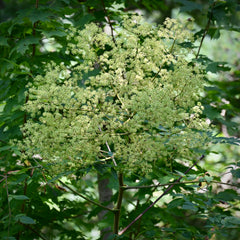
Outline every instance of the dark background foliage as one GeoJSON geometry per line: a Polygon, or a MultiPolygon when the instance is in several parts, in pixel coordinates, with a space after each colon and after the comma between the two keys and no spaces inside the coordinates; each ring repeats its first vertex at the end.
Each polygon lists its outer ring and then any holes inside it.
{"type": "MultiPolygon", "coordinates": [[[[237,0],[196,1],[184,0],[167,1],[129,0],[61,0],[57,1],[31,0],[18,1],[8,0],[0,0],[0,167],[0,239],[92,239],[96,231],[104,229],[113,223],[113,215],[109,213],[106,219],[99,221],[97,215],[102,209],[81,198],[81,194],[95,200],[98,196],[96,192],[97,180],[96,176],[88,174],[92,169],[79,169],[74,174],[75,178],[68,178],[72,173],[65,172],[58,176],[52,176],[44,169],[38,166],[33,166],[26,160],[23,165],[18,159],[19,154],[18,149],[11,144],[12,139],[22,139],[20,128],[27,121],[28,117],[20,108],[28,101],[28,97],[25,93],[27,84],[33,81],[34,77],[43,73],[44,67],[48,62],[53,61],[57,63],[71,61],[65,54],[66,40],[66,29],[71,24],[82,29],[86,23],[93,21],[103,24],[109,19],[116,20],[121,16],[122,12],[141,10],[147,19],[153,18],[155,22],[162,23],[166,17],[171,17],[175,9],[194,18],[198,28],[196,35],[199,39],[200,46],[207,39],[221,39],[223,31],[227,30],[229,34],[239,33],[240,7],[237,0]],[[70,191],[69,186],[78,192],[70,191]],[[114,10],[113,6],[118,6],[118,10],[114,10]]],[[[173,191],[169,191],[170,198],[151,208],[145,216],[131,227],[120,239],[239,239],[240,232],[239,203],[239,193],[233,186],[228,189],[211,186],[208,193],[195,192],[198,182],[183,185],[176,184],[173,191]]],[[[219,136],[214,142],[228,142],[223,148],[219,161],[213,164],[220,164],[224,167],[230,166],[230,184],[236,184],[240,176],[239,151],[234,146],[240,143],[235,137],[240,137],[239,119],[240,115],[240,75],[239,54],[236,49],[236,60],[224,62],[218,59],[211,59],[200,51],[197,59],[205,64],[207,72],[218,75],[213,79],[205,79],[208,83],[203,101],[205,108],[204,115],[216,125],[219,136]]],[[[158,188],[141,188],[136,191],[125,191],[125,196],[122,208],[120,227],[124,228],[149,206],[153,201],[152,197],[158,188]]],[[[171,179],[177,179],[176,171],[183,173],[187,168],[181,163],[175,163],[172,167],[171,171],[157,166],[150,177],[141,179],[137,186],[153,185],[153,179],[161,179],[161,184],[168,184],[171,179]]],[[[112,201],[116,200],[117,196],[118,183],[115,171],[97,166],[95,168],[99,173],[108,177],[113,192],[112,201]]],[[[191,170],[184,180],[190,181],[198,176],[203,176],[208,169],[213,170],[211,162],[198,166],[195,170],[191,170]]],[[[124,181],[130,185],[137,180],[139,176],[134,176],[124,181]]],[[[217,175],[208,181],[221,181],[217,175]]]]}

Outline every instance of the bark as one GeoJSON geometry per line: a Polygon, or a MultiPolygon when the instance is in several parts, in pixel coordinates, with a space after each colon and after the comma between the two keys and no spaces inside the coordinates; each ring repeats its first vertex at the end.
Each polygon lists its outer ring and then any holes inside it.
{"type": "MultiPolygon", "coordinates": [[[[113,194],[111,189],[107,187],[108,183],[109,183],[109,179],[104,177],[103,175],[98,174],[98,185],[99,199],[100,203],[104,204],[105,203],[109,202],[108,203],[107,207],[109,208],[113,208],[113,204],[111,201],[112,196],[113,194]]],[[[107,238],[113,234],[112,227],[110,226],[102,230],[101,231],[101,238],[102,240],[106,240],[107,238]]],[[[105,215],[109,212],[106,210],[102,210],[98,215],[99,221],[103,220],[106,216],[105,215]]]]}

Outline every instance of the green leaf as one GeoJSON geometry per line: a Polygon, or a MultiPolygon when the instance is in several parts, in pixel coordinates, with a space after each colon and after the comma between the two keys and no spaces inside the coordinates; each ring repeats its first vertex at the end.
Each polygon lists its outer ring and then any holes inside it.
{"type": "Polygon", "coordinates": [[[186,176],[183,172],[176,170],[175,171],[178,175],[184,177],[182,176],[186,176]]]}
{"type": "Polygon", "coordinates": [[[110,157],[113,157],[113,152],[109,151],[108,154],[110,157]]]}
{"type": "Polygon", "coordinates": [[[113,189],[118,189],[119,187],[118,176],[116,170],[113,168],[111,168],[111,175],[109,179],[109,182],[108,187],[112,189],[115,188],[113,189]]]}
{"type": "Polygon", "coordinates": [[[64,3],[69,4],[70,0],[62,0],[64,3]]]}
{"type": "Polygon", "coordinates": [[[240,225],[240,219],[239,217],[231,216],[227,216],[229,217],[225,217],[221,222],[223,225],[223,227],[236,227],[236,225],[240,225]]]}
{"type": "Polygon", "coordinates": [[[17,200],[29,200],[29,198],[27,196],[23,195],[9,195],[10,198],[17,200]]]}
{"type": "Polygon", "coordinates": [[[58,37],[62,37],[66,36],[66,32],[65,32],[61,30],[54,30],[50,31],[42,31],[42,34],[48,38],[50,38],[54,36],[58,37]]]}
{"type": "Polygon", "coordinates": [[[61,173],[56,176],[53,178],[49,180],[48,179],[48,183],[54,182],[59,179],[63,177],[63,176],[67,176],[73,173],[73,171],[68,171],[61,173]]]}
{"type": "Polygon", "coordinates": [[[176,198],[178,199],[175,199],[168,204],[167,208],[170,209],[175,208],[179,206],[182,206],[184,201],[184,200],[180,198],[176,198]]]}
{"type": "Polygon", "coordinates": [[[220,110],[217,109],[210,105],[204,105],[204,113],[208,118],[212,120],[216,119],[223,118],[220,113],[220,110]]]}
{"type": "Polygon", "coordinates": [[[195,174],[191,174],[187,175],[186,179],[189,181],[193,180],[197,178],[197,175],[195,174]]]}
{"type": "Polygon", "coordinates": [[[2,36],[0,36],[0,46],[9,46],[7,41],[8,39],[2,36]]]}
{"type": "Polygon", "coordinates": [[[110,235],[107,239],[107,240],[111,240],[120,239],[121,237],[119,239],[119,235],[113,234],[114,235],[110,235]]]}
{"type": "Polygon", "coordinates": [[[217,143],[226,143],[239,146],[240,144],[240,140],[236,138],[232,137],[213,137],[212,142],[216,144],[217,143]]]}
{"type": "Polygon", "coordinates": [[[240,199],[240,198],[235,190],[229,189],[228,189],[224,191],[219,193],[216,195],[216,199],[224,201],[233,201],[237,199],[240,199]]]}
{"type": "Polygon", "coordinates": [[[78,20],[75,24],[77,26],[83,27],[84,25],[94,20],[95,18],[92,14],[89,14],[85,15],[78,20]]]}
{"type": "Polygon", "coordinates": [[[226,62],[213,62],[209,64],[208,65],[206,69],[207,72],[218,73],[216,72],[223,71],[227,71],[231,70],[231,68],[227,66],[225,66],[226,64],[226,62]]]}
{"type": "Polygon", "coordinates": [[[4,147],[0,147],[0,152],[8,150],[12,148],[12,146],[2,146],[4,147]]]}
{"type": "Polygon", "coordinates": [[[210,28],[208,31],[208,35],[210,35],[211,39],[218,39],[220,36],[220,30],[216,28],[210,28]]]}
{"type": "Polygon", "coordinates": [[[197,10],[202,11],[202,6],[203,8],[202,4],[201,4],[194,2],[186,0],[175,0],[175,2],[179,3],[183,6],[181,8],[180,6],[180,11],[185,12],[190,12],[194,10],[197,10]]]}
{"type": "Polygon", "coordinates": [[[188,201],[184,203],[182,207],[183,209],[188,210],[197,211],[198,209],[196,205],[188,201]]]}
{"type": "Polygon", "coordinates": [[[213,180],[213,177],[209,176],[205,175],[207,176],[204,176],[204,178],[208,184],[209,183],[213,180]]]}
{"type": "Polygon", "coordinates": [[[16,45],[16,47],[14,47],[10,53],[11,56],[14,51],[15,51],[23,55],[28,50],[29,46],[30,45],[35,44],[39,44],[39,42],[40,38],[38,37],[30,36],[28,37],[27,37],[18,41],[16,45]]]}
{"type": "Polygon", "coordinates": [[[17,215],[15,217],[16,221],[19,221],[24,224],[35,224],[35,220],[22,214],[17,215]]]}
{"type": "Polygon", "coordinates": [[[33,8],[31,9],[27,8],[18,11],[18,19],[21,20],[25,18],[28,18],[32,23],[32,24],[38,21],[46,22],[46,20],[48,20],[50,16],[54,15],[53,14],[52,12],[46,9],[37,8],[33,8]]]}
{"type": "Polygon", "coordinates": [[[232,175],[237,178],[240,178],[240,168],[236,169],[231,170],[232,175]]]}

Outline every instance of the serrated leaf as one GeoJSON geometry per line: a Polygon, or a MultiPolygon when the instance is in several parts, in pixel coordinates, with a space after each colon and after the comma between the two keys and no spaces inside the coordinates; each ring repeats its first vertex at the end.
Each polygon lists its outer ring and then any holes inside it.
{"type": "Polygon", "coordinates": [[[198,209],[196,205],[190,202],[185,202],[182,207],[183,209],[188,210],[197,211],[198,209]]]}
{"type": "Polygon", "coordinates": [[[209,105],[205,105],[204,108],[204,113],[208,118],[212,120],[222,118],[222,117],[219,110],[209,105]]]}
{"type": "Polygon", "coordinates": [[[184,200],[180,198],[176,198],[178,199],[175,199],[168,204],[167,208],[170,209],[175,208],[182,205],[184,201],[184,200]]]}
{"type": "Polygon", "coordinates": [[[15,51],[23,55],[28,49],[29,47],[29,45],[35,44],[39,44],[39,42],[40,38],[38,37],[30,36],[28,37],[27,37],[18,41],[16,45],[12,50],[10,53],[10,55],[15,51]]]}
{"type": "Polygon", "coordinates": [[[32,9],[26,8],[28,9],[23,9],[19,11],[18,12],[18,19],[23,20],[21,19],[28,18],[32,23],[32,24],[38,21],[42,21],[43,22],[48,21],[49,17],[53,15],[51,12],[45,9],[37,8],[38,9],[34,8],[32,9]]]}

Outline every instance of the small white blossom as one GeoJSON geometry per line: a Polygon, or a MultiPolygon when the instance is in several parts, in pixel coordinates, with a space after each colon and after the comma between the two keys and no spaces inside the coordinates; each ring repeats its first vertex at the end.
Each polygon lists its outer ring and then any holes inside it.
{"type": "Polygon", "coordinates": [[[200,103],[196,103],[203,88],[203,77],[200,70],[200,66],[190,67],[185,57],[192,49],[182,49],[179,44],[185,41],[192,41],[192,35],[185,25],[174,19],[166,19],[163,26],[153,26],[145,22],[141,17],[137,16],[130,18],[126,16],[123,23],[114,36],[115,42],[95,24],[89,24],[82,30],[77,30],[71,26],[68,36],[67,52],[75,56],[74,64],[67,66],[63,63],[59,66],[54,63],[49,64],[46,68],[45,75],[36,77],[33,85],[29,86],[29,99],[24,108],[32,118],[25,125],[22,130],[25,138],[19,145],[29,157],[39,154],[44,161],[51,164],[53,171],[61,171],[65,168],[69,169],[88,166],[110,156],[102,154],[106,149],[106,142],[111,145],[118,168],[129,173],[133,171],[140,171],[145,174],[151,171],[153,164],[159,161],[167,163],[169,154],[174,153],[179,158],[191,159],[194,153],[192,149],[202,147],[202,143],[207,139],[206,135],[193,130],[194,128],[200,131],[209,127],[206,121],[199,118],[203,109],[200,103]]]}

